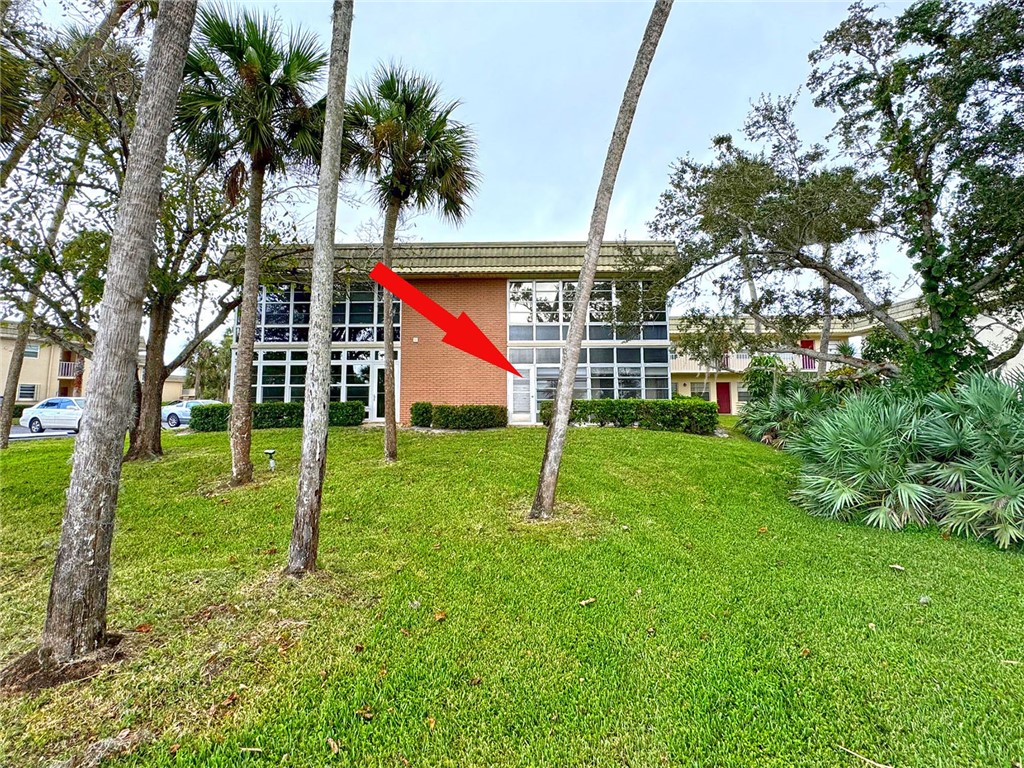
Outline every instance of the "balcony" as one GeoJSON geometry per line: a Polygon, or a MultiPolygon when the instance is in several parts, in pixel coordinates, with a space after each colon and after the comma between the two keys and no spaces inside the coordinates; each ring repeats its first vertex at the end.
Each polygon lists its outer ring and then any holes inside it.
{"type": "Polygon", "coordinates": [[[71,379],[75,378],[75,370],[77,363],[73,361],[60,361],[58,365],[58,379],[71,379]]]}
{"type": "MultiPolygon", "coordinates": [[[[689,356],[682,356],[674,357],[671,361],[671,373],[704,373],[708,371],[729,372],[743,372],[749,367],[751,356],[746,352],[724,354],[719,365],[711,369],[689,356]]],[[[817,366],[817,361],[807,355],[788,353],[781,353],[776,355],[789,368],[799,370],[815,370],[817,366]]]]}

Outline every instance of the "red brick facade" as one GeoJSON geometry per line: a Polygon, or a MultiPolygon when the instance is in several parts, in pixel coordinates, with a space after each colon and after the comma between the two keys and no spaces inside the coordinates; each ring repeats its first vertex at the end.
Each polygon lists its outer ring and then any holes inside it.
{"type": "MultiPolygon", "coordinates": [[[[410,308],[402,306],[401,341],[400,422],[409,424],[411,403],[423,401],[451,405],[472,404],[507,405],[507,380],[505,371],[442,343],[443,332],[410,308]]],[[[411,279],[413,285],[454,315],[465,312],[503,353],[507,350],[506,299],[507,282],[505,278],[411,279]]]]}

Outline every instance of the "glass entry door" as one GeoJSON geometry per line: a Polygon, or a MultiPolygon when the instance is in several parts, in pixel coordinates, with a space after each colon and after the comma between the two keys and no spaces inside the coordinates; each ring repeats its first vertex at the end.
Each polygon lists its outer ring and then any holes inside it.
{"type": "Polygon", "coordinates": [[[375,411],[375,418],[381,420],[385,419],[385,371],[382,363],[381,367],[376,367],[376,375],[374,391],[375,411]]]}
{"type": "Polygon", "coordinates": [[[511,384],[511,398],[510,423],[532,423],[534,419],[534,413],[536,406],[536,391],[534,385],[534,375],[533,367],[528,365],[518,365],[517,369],[521,373],[521,377],[516,377],[510,374],[511,384]]]}

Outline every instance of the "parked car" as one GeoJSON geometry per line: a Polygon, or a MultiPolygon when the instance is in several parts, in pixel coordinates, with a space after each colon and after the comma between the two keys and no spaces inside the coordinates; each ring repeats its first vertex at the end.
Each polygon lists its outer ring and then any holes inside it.
{"type": "Polygon", "coordinates": [[[221,402],[216,400],[195,400],[183,401],[179,400],[161,408],[161,413],[162,419],[166,421],[169,427],[174,428],[190,422],[192,408],[202,405],[221,404],[221,402]]]}
{"type": "Polygon", "coordinates": [[[75,432],[79,431],[85,403],[84,398],[55,397],[40,402],[24,410],[19,420],[20,425],[27,428],[33,433],[40,433],[47,429],[63,429],[75,432]]]}

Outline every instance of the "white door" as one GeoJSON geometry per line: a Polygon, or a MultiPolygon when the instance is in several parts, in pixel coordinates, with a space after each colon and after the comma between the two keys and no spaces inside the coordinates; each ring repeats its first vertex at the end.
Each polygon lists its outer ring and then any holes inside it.
{"type": "Polygon", "coordinates": [[[512,374],[507,374],[510,380],[509,391],[509,417],[510,423],[530,424],[535,422],[536,398],[536,391],[533,384],[534,376],[533,366],[519,364],[516,369],[523,375],[517,377],[512,374]]]}

